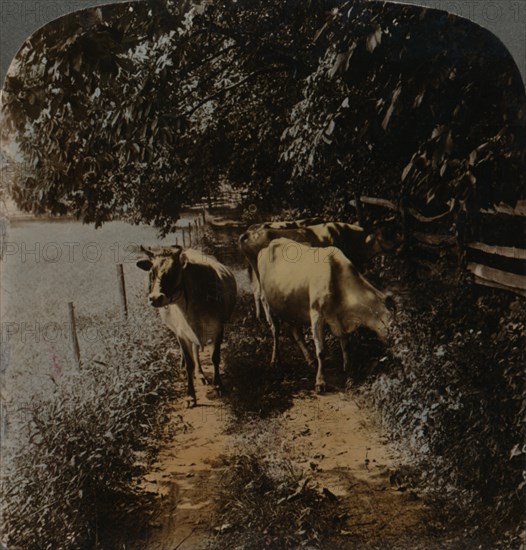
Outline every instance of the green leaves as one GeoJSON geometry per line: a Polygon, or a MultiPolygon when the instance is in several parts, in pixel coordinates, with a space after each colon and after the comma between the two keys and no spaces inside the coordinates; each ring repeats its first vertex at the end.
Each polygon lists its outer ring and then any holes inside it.
{"type": "Polygon", "coordinates": [[[107,6],[86,12],[82,18],[63,18],[41,29],[21,50],[6,82],[2,114],[2,142],[17,143],[17,162],[33,167],[15,181],[13,192],[24,208],[55,212],[70,211],[97,225],[115,216],[155,223],[166,231],[173,227],[181,206],[214,193],[222,180],[244,190],[250,203],[273,203],[303,209],[316,206],[302,201],[310,181],[324,187],[325,204],[348,205],[356,191],[408,203],[456,200],[475,208],[504,194],[509,202],[523,195],[525,130],[521,105],[525,94],[516,66],[501,44],[486,31],[466,21],[435,11],[406,5],[358,2],[336,8],[332,3],[268,0],[257,5],[247,2],[174,6],[171,2],[107,6]],[[109,150],[114,158],[97,161],[98,183],[90,188],[89,207],[79,205],[72,193],[83,189],[84,158],[100,159],[109,150]],[[105,203],[109,188],[114,198],[110,209],[105,203]],[[42,187],[52,180],[53,189],[42,187]]]}
{"type": "Polygon", "coordinates": [[[173,337],[167,333],[159,334],[157,315],[151,315],[146,323],[130,320],[126,326],[115,325],[113,321],[100,325],[104,339],[112,345],[105,362],[87,362],[80,373],[63,373],[53,394],[34,397],[13,412],[18,424],[27,427],[28,434],[19,433],[8,456],[3,456],[4,475],[3,502],[3,534],[13,544],[29,550],[45,548],[58,550],[94,546],[93,524],[102,529],[98,534],[100,543],[104,538],[103,525],[118,521],[119,510],[129,515],[139,487],[137,483],[155,456],[155,447],[166,429],[165,419],[178,390],[173,378],[173,363],[158,351],[173,343],[173,337]],[[130,351],[130,342],[139,335],[141,344],[130,351]]]}

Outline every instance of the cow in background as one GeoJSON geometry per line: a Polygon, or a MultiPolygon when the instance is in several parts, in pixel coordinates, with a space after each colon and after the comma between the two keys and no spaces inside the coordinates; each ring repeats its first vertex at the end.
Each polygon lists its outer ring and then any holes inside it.
{"type": "Polygon", "coordinates": [[[295,226],[288,222],[270,222],[250,226],[247,231],[240,236],[239,241],[240,248],[249,263],[249,275],[253,291],[257,318],[261,318],[262,307],[268,322],[270,322],[265,304],[261,297],[261,293],[258,279],[257,258],[259,251],[268,246],[271,241],[278,238],[285,238],[319,247],[333,246],[339,248],[360,271],[367,261],[379,254],[384,253],[394,248],[395,243],[387,239],[383,230],[379,229],[369,235],[361,226],[340,222],[333,222],[309,224],[312,219],[307,220],[299,220],[295,226]]]}

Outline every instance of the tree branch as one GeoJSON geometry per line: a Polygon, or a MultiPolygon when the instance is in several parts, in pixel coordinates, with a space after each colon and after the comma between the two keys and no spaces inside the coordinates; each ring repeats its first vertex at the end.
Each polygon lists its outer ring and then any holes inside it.
{"type": "Polygon", "coordinates": [[[213,100],[219,97],[225,93],[242,85],[255,76],[259,76],[264,74],[268,74],[278,72],[287,72],[289,69],[289,67],[282,67],[273,67],[254,71],[243,78],[238,82],[224,88],[207,97],[200,101],[197,105],[193,107],[188,111],[184,113],[188,117],[192,115],[195,111],[208,102],[213,100]]]}

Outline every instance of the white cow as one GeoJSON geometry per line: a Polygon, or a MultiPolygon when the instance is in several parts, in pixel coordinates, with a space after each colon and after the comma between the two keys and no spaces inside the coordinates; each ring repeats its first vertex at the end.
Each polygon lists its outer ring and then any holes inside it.
{"type": "Polygon", "coordinates": [[[379,229],[369,235],[361,226],[342,222],[326,222],[322,223],[317,219],[308,219],[295,222],[269,222],[251,226],[239,237],[239,245],[249,264],[249,275],[253,289],[256,311],[256,316],[259,320],[262,305],[268,321],[268,312],[261,295],[258,279],[257,258],[259,251],[267,247],[272,240],[279,238],[287,238],[298,242],[307,243],[315,247],[324,247],[333,246],[339,248],[350,261],[360,270],[368,260],[377,255],[393,250],[396,245],[395,241],[389,239],[384,231],[379,229]]]}
{"type": "Polygon", "coordinates": [[[271,241],[268,247],[259,252],[257,263],[262,292],[268,304],[274,341],[272,359],[274,365],[279,364],[279,322],[283,320],[295,326],[310,323],[315,344],[317,363],[316,389],[321,392],[326,390],[323,368],[324,339],[323,334],[324,325],[328,325],[333,335],[340,339],[343,353],[344,371],[349,368],[350,362],[347,336],[360,326],[365,326],[376,332],[384,340],[386,336],[391,314],[385,303],[387,297],[371,285],[358,271],[349,259],[336,247],[312,247],[284,238],[280,238],[271,241]]]}

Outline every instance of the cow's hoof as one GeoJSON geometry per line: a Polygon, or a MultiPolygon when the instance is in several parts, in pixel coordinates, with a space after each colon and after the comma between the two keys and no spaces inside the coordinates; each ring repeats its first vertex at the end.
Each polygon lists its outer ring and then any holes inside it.
{"type": "Polygon", "coordinates": [[[201,376],[201,381],[203,385],[210,385],[210,382],[206,376],[202,375],[201,376]]]}
{"type": "Polygon", "coordinates": [[[321,383],[323,384],[316,384],[315,388],[317,393],[320,394],[325,393],[327,389],[325,383],[321,383]]]}
{"type": "Polygon", "coordinates": [[[195,397],[188,397],[187,400],[187,408],[194,408],[197,406],[197,402],[195,397]]]}

